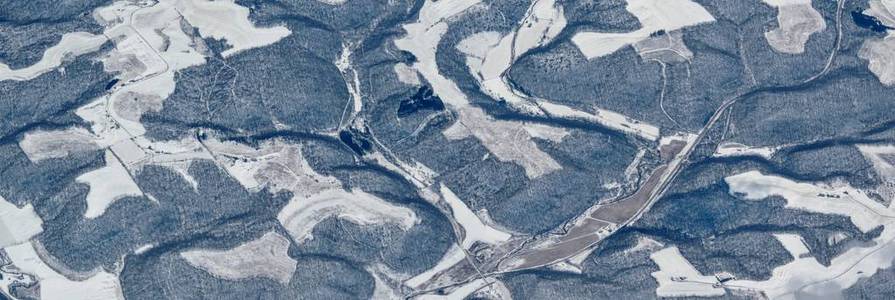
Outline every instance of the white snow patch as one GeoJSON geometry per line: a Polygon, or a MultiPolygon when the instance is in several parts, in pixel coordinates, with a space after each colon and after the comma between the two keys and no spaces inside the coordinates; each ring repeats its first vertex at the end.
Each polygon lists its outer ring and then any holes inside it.
{"type": "Polygon", "coordinates": [[[416,71],[411,67],[403,63],[396,63],[394,66],[394,70],[397,75],[398,80],[403,83],[415,86],[420,85],[419,77],[416,71]]]}
{"type": "Polygon", "coordinates": [[[562,142],[563,139],[569,135],[569,132],[563,129],[546,125],[534,123],[528,123],[523,125],[523,129],[527,132],[530,137],[535,138],[552,141],[553,142],[558,143],[562,142]]]}
{"type": "Polygon", "coordinates": [[[33,275],[38,278],[40,285],[40,294],[42,299],[94,300],[99,299],[124,299],[117,276],[104,271],[99,271],[94,275],[82,281],[73,281],[58,273],[44,263],[30,243],[25,243],[3,248],[12,262],[21,272],[33,275]]]}
{"type": "Polygon", "coordinates": [[[889,212],[885,207],[866,196],[865,192],[846,186],[838,187],[826,186],[818,184],[800,183],[781,177],[763,174],[758,171],[752,171],[724,178],[730,189],[730,194],[739,195],[748,200],[762,200],[775,195],[785,198],[787,208],[797,209],[828,214],[835,214],[850,217],[851,221],[863,232],[867,232],[885,223],[889,212]]]}
{"type": "Polygon", "coordinates": [[[581,274],[582,270],[580,266],[574,265],[567,261],[563,261],[551,265],[545,266],[549,269],[554,271],[561,272],[577,274],[581,274]]]}
{"type": "Polygon", "coordinates": [[[256,27],[249,19],[249,9],[236,4],[234,0],[219,0],[215,1],[201,0],[164,0],[174,5],[191,25],[197,28],[202,36],[206,38],[225,39],[231,48],[222,52],[222,57],[227,57],[244,50],[272,44],[289,35],[291,31],[285,26],[278,26],[266,28],[256,27]]]}
{"type": "Polygon", "coordinates": [[[810,252],[801,236],[797,234],[782,234],[778,233],[773,235],[784,247],[792,256],[795,259],[801,259],[805,255],[811,254],[810,252]]]}
{"type": "MultiPolygon", "coordinates": [[[[350,120],[362,110],[363,106],[360,90],[360,82],[358,74],[351,64],[351,58],[352,52],[350,44],[343,44],[342,49],[343,47],[340,57],[333,63],[339,70],[342,75],[346,85],[346,87],[351,97],[351,102],[353,105],[353,109],[349,118],[350,120]]],[[[343,114],[342,118],[346,117],[343,114]]],[[[362,119],[357,120],[362,122],[362,119]]]]}
{"type": "MultiPolygon", "coordinates": [[[[419,22],[403,25],[408,34],[400,39],[395,40],[395,45],[400,49],[408,51],[414,54],[418,61],[412,65],[419,73],[433,84],[433,88],[446,103],[456,107],[464,107],[469,105],[467,98],[452,81],[442,76],[437,68],[436,58],[437,46],[442,36],[447,31],[448,23],[442,22],[443,18],[456,14],[475,4],[480,1],[440,1],[434,3],[430,0],[425,3],[420,13],[419,22]],[[438,7],[449,5],[452,11],[439,11],[438,7]]],[[[461,42],[460,44],[479,49],[476,45],[461,42]]]]}
{"type": "MultiPolygon", "coordinates": [[[[115,73],[120,81],[109,96],[100,98],[86,106],[93,107],[95,111],[78,113],[86,120],[94,123],[93,132],[100,136],[106,145],[114,144],[123,139],[145,134],[145,129],[139,122],[139,118],[144,112],[161,110],[163,101],[175,90],[174,74],[179,70],[205,63],[204,44],[201,39],[195,39],[183,31],[181,15],[175,5],[189,5],[189,3],[166,0],[145,7],[136,2],[119,1],[95,11],[94,16],[100,24],[105,27],[104,34],[112,38],[116,47],[105,56],[102,61],[107,72],[115,73]],[[96,122],[106,123],[100,126],[96,122]],[[97,131],[97,127],[101,127],[102,131],[97,131]]],[[[148,145],[141,145],[144,149],[148,145]]]]}
{"type": "Polygon", "coordinates": [[[9,202],[0,195],[0,248],[23,243],[28,241],[32,237],[42,232],[42,220],[35,212],[33,207],[30,203],[20,208],[9,202]]]}
{"type": "Polygon", "coordinates": [[[895,252],[895,222],[891,210],[870,199],[861,191],[848,187],[833,187],[819,184],[797,183],[784,178],[766,175],[753,171],[725,178],[733,194],[743,195],[745,199],[754,200],[762,199],[773,194],[786,198],[788,207],[816,212],[848,216],[857,227],[865,232],[878,226],[883,226],[882,232],[872,242],[852,247],[839,256],[833,258],[829,266],[824,266],[811,256],[801,237],[791,234],[780,234],[774,235],[795,259],[791,262],[775,268],[770,279],[763,281],[735,280],[724,283],[729,287],[763,292],[770,298],[792,298],[797,293],[806,297],[815,297],[839,294],[842,290],[854,285],[859,279],[872,276],[880,269],[891,267],[895,252]]]}
{"type": "Polygon", "coordinates": [[[107,150],[105,153],[105,158],[106,166],[96,170],[83,174],[76,178],[78,182],[87,184],[91,187],[86,197],[87,209],[84,217],[90,219],[98,217],[104,213],[107,207],[117,200],[127,196],[139,196],[143,194],[140,189],[132,179],[128,172],[111,151],[107,150]]]}
{"type": "Polygon", "coordinates": [[[477,59],[480,67],[482,62],[492,49],[496,48],[501,41],[502,38],[499,32],[493,31],[487,31],[483,32],[479,32],[468,36],[462,40],[457,44],[456,48],[466,55],[477,59]]]}
{"type": "Polygon", "coordinates": [[[862,154],[870,161],[880,176],[889,179],[895,179],[895,160],[895,145],[857,145],[857,147],[862,154]],[[883,157],[888,156],[888,160],[883,157]]]}
{"type": "MultiPolygon", "coordinates": [[[[459,14],[472,6],[482,1],[480,0],[456,0],[450,1],[426,0],[419,12],[419,21],[417,24],[424,26],[430,26],[434,24],[439,23],[448,18],[459,14]]],[[[412,25],[404,25],[406,27],[412,25]]]]}
{"type": "Polygon", "coordinates": [[[822,31],[827,27],[821,14],[811,6],[811,0],[763,0],[767,5],[777,8],[778,12],[777,17],[778,27],[772,30],[765,32],[765,37],[771,47],[778,52],[792,54],[799,54],[804,52],[805,45],[812,34],[822,31]]]}
{"type": "Polygon", "coordinates": [[[650,258],[658,265],[660,270],[650,274],[657,280],[659,285],[656,290],[657,297],[685,297],[689,296],[712,297],[721,296],[725,294],[725,290],[714,285],[719,281],[713,276],[705,276],[701,274],[692,266],[688,260],[682,256],[677,247],[670,247],[658,251],[650,255],[650,258]]]}
{"type": "Polygon", "coordinates": [[[806,296],[816,297],[839,294],[843,290],[855,284],[860,278],[869,277],[881,269],[891,267],[895,252],[895,243],[891,243],[895,237],[895,232],[889,222],[878,239],[874,239],[874,244],[851,248],[841,255],[832,259],[829,267],[821,265],[814,257],[808,256],[809,252],[802,241],[801,236],[789,234],[779,234],[775,236],[793,256],[794,260],[788,264],[774,268],[770,279],[765,281],[736,280],[725,283],[733,287],[763,291],[770,299],[785,298],[791,298],[796,291],[806,296]]]}
{"type": "Polygon", "coordinates": [[[7,64],[0,63],[0,81],[7,80],[23,81],[30,80],[59,67],[65,59],[67,59],[98,50],[107,40],[105,36],[101,35],[95,35],[85,32],[74,32],[64,34],[59,42],[45,51],[41,60],[30,66],[19,69],[11,70],[7,64]]]}
{"type": "Polygon", "coordinates": [[[91,130],[94,142],[101,147],[107,147],[119,142],[130,138],[129,133],[117,125],[114,119],[110,116],[106,110],[106,102],[104,98],[99,98],[77,109],[75,112],[79,117],[91,124],[91,130]]]}
{"type": "Polygon", "coordinates": [[[316,224],[331,216],[347,220],[359,225],[369,225],[390,223],[399,225],[403,230],[408,230],[419,222],[414,212],[407,208],[391,204],[373,195],[360,191],[329,190],[307,197],[296,196],[282,209],[277,218],[298,243],[313,238],[311,232],[316,224]]]}
{"type": "MultiPolygon", "coordinates": [[[[887,30],[887,36],[880,38],[876,38],[866,39],[858,53],[858,57],[868,60],[868,67],[878,78],[881,83],[888,86],[895,85],[895,31],[891,30],[887,30]]],[[[881,23],[887,26],[891,27],[895,26],[895,1],[887,0],[868,0],[869,8],[864,11],[865,14],[878,18],[881,23]]]]}
{"type": "Polygon", "coordinates": [[[154,248],[156,246],[153,244],[145,244],[139,247],[134,250],[134,254],[139,255],[144,253],[154,248]]]}
{"type": "Polygon", "coordinates": [[[275,232],[268,232],[261,237],[231,249],[224,250],[200,249],[181,252],[180,256],[191,265],[224,279],[235,280],[258,277],[268,278],[276,281],[284,285],[288,285],[297,266],[297,262],[287,254],[290,243],[288,239],[275,232]]]}
{"type": "Polygon", "coordinates": [[[895,14],[892,13],[895,12],[895,1],[891,0],[869,0],[868,2],[869,8],[864,11],[865,14],[876,17],[881,23],[887,26],[895,26],[895,14]]]}
{"type": "Polygon", "coordinates": [[[639,236],[636,244],[632,247],[624,251],[625,254],[629,254],[638,252],[643,251],[652,251],[660,248],[664,246],[662,243],[648,237],[639,236]]]}
{"type": "Polygon", "coordinates": [[[147,153],[141,148],[139,146],[134,140],[130,139],[126,139],[117,143],[113,145],[109,148],[120,160],[123,165],[128,166],[134,165],[143,161],[147,157],[147,153]]]}
{"type": "Polygon", "coordinates": [[[662,30],[668,32],[682,28],[715,21],[714,17],[700,5],[690,0],[628,0],[626,9],[641,21],[642,28],[632,32],[622,33],[578,32],[572,37],[572,41],[588,59],[592,59],[610,54],[626,46],[648,38],[652,33],[662,30]]]}
{"type": "Polygon", "coordinates": [[[538,0],[530,7],[526,17],[520,25],[516,34],[516,38],[514,48],[516,55],[513,60],[532,49],[537,48],[551,41],[566,27],[567,23],[562,5],[557,4],[555,0],[538,0]]]}
{"type": "Polygon", "coordinates": [[[770,6],[775,7],[787,6],[794,5],[811,4],[811,0],[762,0],[762,1],[770,6]]]}
{"type": "Polygon", "coordinates": [[[19,146],[31,162],[38,162],[42,160],[54,158],[62,158],[73,154],[98,149],[100,147],[93,142],[94,136],[82,127],[70,127],[65,129],[52,131],[36,130],[25,133],[19,142],[19,146]]]}
{"type": "Polygon", "coordinates": [[[460,262],[466,258],[466,254],[458,245],[452,245],[437,264],[433,267],[405,281],[404,284],[412,288],[416,288],[430,280],[442,271],[444,271],[460,262]]]}
{"type": "Polygon", "coordinates": [[[572,119],[576,119],[593,122],[606,125],[608,127],[625,132],[636,135],[648,140],[654,141],[658,139],[660,134],[659,128],[653,125],[635,120],[621,114],[607,110],[595,108],[596,114],[593,114],[577,110],[564,105],[556,104],[545,101],[539,101],[538,103],[541,108],[552,116],[572,119]]]}
{"type": "Polygon", "coordinates": [[[750,147],[742,144],[729,142],[723,142],[718,147],[713,155],[713,156],[718,157],[752,156],[762,157],[769,160],[780,147],[750,147]]]}
{"type": "Polygon", "coordinates": [[[345,3],[349,0],[318,0],[319,2],[331,5],[340,5],[345,3]]]}
{"type": "Polygon", "coordinates": [[[441,183],[440,188],[440,192],[450,207],[454,218],[464,230],[465,234],[462,244],[465,249],[469,249],[475,242],[479,242],[497,245],[507,241],[511,238],[511,234],[499,230],[485,224],[482,221],[464,202],[445,185],[441,183]]]}

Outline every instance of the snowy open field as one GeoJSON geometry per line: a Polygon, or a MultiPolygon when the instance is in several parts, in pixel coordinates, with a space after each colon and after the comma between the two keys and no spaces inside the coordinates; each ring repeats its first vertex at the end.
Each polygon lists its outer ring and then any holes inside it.
{"type": "Polygon", "coordinates": [[[642,26],[639,30],[622,33],[582,32],[577,33],[572,39],[585,56],[592,59],[610,54],[624,47],[646,39],[652,34],[660,30],[668,32],[687,27],[716,21],[714,17],[700,5],[690,0],[628,0],[626,9],[638,19],[642,26]]]}

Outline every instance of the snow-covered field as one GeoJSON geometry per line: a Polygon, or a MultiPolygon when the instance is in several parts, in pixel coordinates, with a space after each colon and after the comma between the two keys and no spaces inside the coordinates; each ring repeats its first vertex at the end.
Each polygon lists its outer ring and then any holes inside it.
{"type": "MultiPolygon", "coordinates": [[[[89,132],[78,127],[55,131],[37,131],[26,133],[19,145],[33,162],[49,158],[62,158],[79,151],[106,148],[106,167],[83,175],[77,179],[91,186],[86,217],[93,218],[101,215],[107,206],[121,197],[143,195],[128,174],[130,169],[146,163],[157,163],[171,167],[185,176],[189,163],[168,163],[188,159],[211,159],[207,153],[203,153],[197,143],[183,142],[152,142],[142,137],[146,130],[139,122],[140,116],[147,111],[161,109],[163,102],[175,89],[174,75],[178,70],[205,63],[207,51],[202,41],[185,32],[180,22],[183,17],[205,37],[225,39],[232,47],[223,54],[230,55],[242,50],[268,45],[291,33],[285,27],[257,28],[248,20],[249,10],[229,0],[221,1],[191,0],[187,1],[161,1],[148,6],[144,3],[120,1],[96,10],[92,16],[104,27],[104,35],[112,38],[116,47],[101,59],[108,72],[117,72],[119,82],[108,96],[98,98],[77,110],[76,114],[90,124],[89,132]]],[[[73,35],[59,44],[68,47],[74,45],[87,50],[91,48],[81,44],[72,44],[72,39],[85,39],[84,35],[73,35]]],[[[48,53],[72,52],[51,48],[48,53]]]]}
{"type": "MultiPolygon", "coordinates": [[[[881,83],[888,86],[895,85],[895,31],[891,30],[887,30],[887,36],[880,38],[866,39],[859,52],[859,57],[868,60],[868,68],[877,76],[881,83]]],[[[869,8],[863,12],[871,16],[877,17],[882,24],[889,27],[895,27],[895,1],[887,0],[868,0],[869,8]]]]}
{"type": "Polygon", "coordinates": [[[222,278],[234,280],[257,277],[262,277],[274,280],[284,285],[288,285],[297,266],[297,262],[287,254],[290,243],[288,239],[274,232],[268,232],[261,237],[234,248],[225,250],[207,249],[197,249],[181,252],[180,256],[190,264],[209,273],[222,278]]]}
{"type": "Polygon", "coordinates": [[[773,195],[782,197],[786,200],[788,208],[797,209],[821,213],[847,216],[856,227],[865,232],[881,226],[884,230],[872,242],[854,246],[832,260],[829,266],[822,265],[814,258],[810,256],[811,252],[800,236],[793,234],[779,234],[775,235],[781,243],[794,257],[794,261],[774,269],[771,278],[763,281],[735,280],[725,283],[727,287],[752,291],[763,291],[770,299],[791,298],[797,293],[814,297],[839,294],[842,290],[855,284],[858,279],[871,276],[880,269],[891,267],[895,254],[895,213],[889,208],[867,197],[864,192],[843,184],[835,186],[824,184],[795,182],[785,178],[762,174],[756,171],[752,171],[725,178],[731,193],[751,201],[761,200],[773,195]]]}
{"type": "Polygon", "coordinates": [[[105,36],[101,35],[95,35],[85,32],[74,32],[64,34],[59,42],[45,51],[41,60],[30,66],[23,68],[14,70],[4,63],[0,63],[0,81],[9,80],[23,81],[32,79],[57,68],[62,64],[63,60],[98,50],[107,40],[105,36]]]}
{"type": "Polygon", "coordinates": [[[28,204],[20,208],[9,202],[0,195],[0,248],[28,242],[27,241],[32,237],[43,231],[41,218],[36,214],[32,205],[28,204]]]}
{"type": "Polygon", "coordinates": [[[690,0],[628,0],[626,9],[641,21],[642,28],[635,31],[623,33],[579,32],[572,37],[573,42],[589,60],[610,54],[626,46],[636,43],[649,37],[652,33],[662,30],[668,32],[687,27],[715,21],[714,17],[700,5],[690,0]]]}
{"type": "Polygon", "coordinates": [[[232,47],[221,54],[224,58],[244,50],[269,45],[291,34],[290,30],[284,26],[278,26],[267,28],[256,27],[249,19],[249,8],[238,5],[234,0],[219,0],[215,1],[201,0],[163,0],[163,2],[173,5],[191,25],[197,28],[202,36],[207,38],[224,39],[232,47]]]}
{"type": "Polygon", "coordinates": [[[430,280],[440,273],[444,271],[466,259],[466,254],[463,249],[456,245],[453,245],[443,256],[435,266],[405,281],[404,284],[409,287],[414,288],[418,287],[430,280]]]}
{"type": "Polygon", "coordinates": [[[664,244],[653,239],[646,237],[640,236],[642,237],[638,237],[637,242],[634,246],[630,248],[625,250],[624,253],[628,254],[643,251],[652,251],[660,248],[664,246],[664,244]]]}
{"type": "Polygon", "coordinates": [[[447,187],[441,183],[440,191],[444,199],[450,206],[455,220],[464,230],[465,235],[462,244],[464,248],[468,249],[476,242],[480,242],[497,245],[507,241],[511,238],[511,234],[505,232],[483,223],[481,219],[455,194],[447,187]]]}
{"type": "Polygon", "coordinates": [[[775,29],[765,32],[765,37],[772,48],[778,52],[792,54],[799,54],[804,52],[805,45],[812,34],[823,31],[826,27],[824,20],[820,13],[812,7],[811,0],[763,0],[764,3],[778,9],[777,20],[778,25],[775,29]]]}
{"type": "Polygon", "coordinates": [[[662,35],[654,36],[644,39],[632,45],[640,57],[645,61],[657,61],[663,64],[668,63],[688,62],[693,57],[693,53],[687,47],[683,40],[683,35],[681,31],[673,31],[662,35]]]}
{"type": "Polygon", "coordinates": [[[91,111],[84,119],[93,122],[96,128],[96,121],[103,119],[107,123],[112,122],[118,126],[106,127],[101,131],[93,130],[99,135],[111,139],[105,144],[113,144],[122,139],[141,135],[146,131],[139,122],[139,116],[150,110],[160,110],[163,102],[175,89],[174,75],[178,70],[206,63],[204,43],[184,32],[180,24],[181,16],[176,7],[167,1],[144,7],[125,2],[117,2],[110,6],[98,9],[95,15],[101,24],[105,24],[105,34],[115,38],[116,48],[104,57],[103,64],[107,70],[129,69],[133,70],[136,65],[144,72],[137,74],[119,71],[118,78],[121,82],[108,97],[97,99],[100,111],[91,111]]]}
{"type": "Polygon", "coordinates": [[[846,185],[836,187],[817,184],[795,182],[783,177],[763,174],[757,171],[751,171],[725,178],[731,193],[747,200],[758,201],[766,199],[771,196],[779,196],[785,199],[787,208],[797,209],[814,212],[847,216],[860,230],[867,232],[887,222],[888,217],[894,215],[887,208],[869,198],[865,193],[846,185]]]}
{"type": "Polygon", "coordinates": [[[313,238],[311,232],[316,224],[331,216],[337,217],[361,225],[390,224],[397,225],[404,230],[408,230],[420,221],[412,210],[389,203],[373,195],[360,191],[348,191],[332,189],[307,197],[295,197],[286,205],[278,215],[278,219],[298,243],[313,238]]]}
{"type": "Polygon", "coordinates": [[[411,67],[403,63],[398,63],[394,65],[394,70],[398,77],[399,81],[403,82],[403,83],[415,86],[420,85],[419,77],[416,71],[411,67]]]}
{"type": "Polygon", "coordinates": [[[669,247],[653,253],[649,256],[659,267],[660,270],[651,274],[657,281],[659,285],[656,290],[657,297],[678,297],[699,296],[704,297],[721,296],[725,294],[725,289],[713,285],[719,281],[713,276],[706,276],[701,274],[682,256],[677,247],[669,247]]]}
{"type": "Polygon", "coordinates": [[[605,125],[613,129],[636,135],[647,140],[655,141],[659,138],[660,134],[659,128],[653,125],[639,121],[618,113],[612,111],[595,108],[596,113],[589,113],[573,109],[567,106],[552,103],[545,101],[538,101],[539,106],[546,112],[555,117],[583,120],[605,125]]]}
{"type": "Polygon", "coordinates": [[[98,217],[104,213],[107,207],[116,201],[127,196],[141,196],[143,195],[140,189],[134,181],[128,171],[111,151],[107,150],[105,153],[105,166],[99,169],[83,174],[76,178],[77,181],[89,185],[90,189],[86,197],[87,207],[84,217],[90,219],[98,217]]]}
{"type": "Polygon", "coordinates": [[[842,290],[855,284],[858,279],[871,276],[881,269],[890,268],[895,257],[895,243],[891,243],[895,237],[895,232],[892,228],[892,224],[888,223],[879,238],[874,239],[875,244],[863,246],[857,246],[834,258],[829,266],[822,265],[815,258],[811,257],[808,249],[797,235],[777,235],[778,239],[793,256],[794,261],[774,269],[770,279],[763,281],[737,280],[729,281],[727,285],[734,288],[764,291],[771,299],[786,298],[792,298],[795,293],[816,297],[839,294],[842,290]]]}
{"type": "Polygon", "coordinates": [[[33,162],[54,158],[63,158],[76,153],[99,149],[99,146],[93,142],[93,135],[83,128],[79,127],[71,127],[63,130],[50,131],[38,130],[25,133],[19,142],[19,146],[29,159],[33,162]]]}
{"type": "Polygon", "coordinates": [[[40,294],[42,299],[96,300],[101,299],[124,299],[118,279],[116,275],[101,270],[87,279],[78,281],[69,279],[55,271],[43,262],[31,243],[23,243],[14,246],[3,248],[12,262],[21,272],[33,275],[40,281],[40,294]]]}
{"type": "Polygon", "coordinates": [[[722,142],[717,148],[713,156],[718,157],[752,156],[758,156],[766,159],[770,159],[778,149],[778,147],[752,147],[737,143],[726,142],[722,142]]]}

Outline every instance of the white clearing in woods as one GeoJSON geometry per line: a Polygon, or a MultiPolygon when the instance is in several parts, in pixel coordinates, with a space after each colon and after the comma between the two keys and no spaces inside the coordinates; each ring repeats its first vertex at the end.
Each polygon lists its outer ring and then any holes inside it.
{"type": "Polygon", "coordinates": [[[725,289],[713,286],[718,280],[713,276],[705,276],[699,273],[690,263],[687,259],[682,256],[677,247],[669,247],[653,253],[649,256],[659,267],[660,270],[650,274],[659,282],[656,291],[657,296],[662,297],[678,297],[697,296],[704,297],[721,296],[725,294],[725,289]]]}
{"type": "Polygon", "coordinates": [[[105,151],[105,158],[106,166],[84,174],[76,178],[78,182],[87,184],[91,187],[86,197],[87,209],[84,217],[90,219],[98,217],[103,214],[108,207],[115,201],[127,196],[141,196],[142,193],[140,189],[130,176],[128,172],[110,150],[105,151]]]}
{"type": "Polygon", "coordinates": [[[0,62],[0,81],[8,80],[23,81],[30,80],[57,68],[67,59],[98,50],[107,40],[105,36],[101,35],[95,35],[85,32],[74,32],[64,34],[59,42],[45,51],[41,60],[30,66],[23,68],[14,70],[4,63],[0,62]]]}
{"type": "Polygon", "coordinates": [[[32,237],[42,232],[42,219],[36,214],[32,205],[28,204],[20,208],[7,201],[0,195],[0,248],[14,245],[26,242],[32,237]]]}
{"type": "MultiPolygon", "coordinates": [[[[891,30],[887,30],[887,35],[880,38],[869,38],[865,40],[858,54],[859,57],[868,61],[868,67],[877,77],[882,84],[889,86],[895,85],[895,31],[891,30]]],[[[868,0],[869,8],[863,12],[868,15],[876,17],[883,25],[891,27],[895,26],[895,1],[889,0],[868,0]]]]}
{"type": "Polygon", "coordinates": [[[190,264],[218,277],[231,280],[259,277],[272,279],[284,285],[288,285],[297,266],[297,262],[287,254],[290,243],[288,239],[274,232],[268,232],[258,239],[247,242],[234,248],[225,250],[207,249],[198,249],[181,252],[180,256],[190,264]]]}
{"type": "Polygon", "coordinates": [[[73,154],[98,149],[100,147],[93,142],[94,138],[86,129],[79,127],[71,127],[66,129],[51,131],[37,130],[25,133],[19,142],[19,146],[31,162],[38,162],[42,160],[56,158],[63,158],[73,154]]]}
{"type": "Polygon", "coordinates": [[[725,178],[731,193],[747,200],[761,200],[773,195],[782,197],[787,201],[786,208],[846,216],[861,230],[866,232],[882,226],[883,230],[872,242],[853,246],[842,254],[832,259],[829,266],[824,266],[811,256],[809,249],[798,235],[790,234],[780,234],[774,235],[795,259],[791,262],[775,268],[770,279],[762,281],[742,280],[732,280],[724,284],[741,289],[762,292],[770,298],[792,298],[797,293],[806,297],[837,296],[845,289],[853,285],[861,278],[870,277],[881,269],[890,268],[895,257],[895,229],[893,225],[895,214],[892,210],[867,197],[864,192],[846,185],[835,187],[823,184],[799,183],[785,178],[762,174],[756,170],[725,178]]]}
{"type": "Polygon", "coordinates": [[[45,264],[35,250],[31,243],[25,243],[4,248],[13,265],[23,273],[34,275],[40,283],[40,295],[42,299],[90,300],[105,299],[124,299],[118,277],[113,274],[100,270],[94,275],[82,281],[71,280],[60,274],[45,264]]]}
{"type": "Polygon", "coordinates": [[[787,208],[797,209],[814,212],[847,216],[862,232],[867,232],[886,222],[886,215],[890,214],[885,207],[869,198],[861,191],[847,186],[835,187],[795,182],[786,178],[763,174],[757,171],[752,171],[724,178],[734,196],[741,195],[743,199],[756,201],[766,199],[771,196],[779,196],[785,199],[787,208]]]}
{"type": "Polygon", "coordinates": [[[714,17],[700,5],[690,0],[628,0],[626,9],[640,21],[642,28],[635,31],[623,33],[608,33],[583,31],[576,34],[572,37],[572,41],[588,59],[592,59],[613,53],[622,48],[648,38],[651,34],[661,30],[668,32],[682,28],[715,21],[714,17]]]}
{"type": "Polygon", "coordinates": [[[590,113],[573,109],[567,106],[557,104],[544,101],[537,102],[543,110],[547,112],[552,116],[587,121],[605,125],[613,129],[636,135],[647,140],[654,141],[659,139],[660,133],[660,129],[653,125],[629,118],[625,115],[611,111],[595,108],[596,113],[590,113]]]}
{"type": "Polygon", "coordinates": [[[712,156],[719,157],[753,156],[761,157],[766,159],[770,159],[778,149],[778,147],[752,147],[737,143],[725,142],[721,142],[712,156]]]}
{"type": "Polygon", "coordinates": [[[475,242],[481,242],[496,245],[507,241],[511,238],[510,234],[499,230],[483,223],[481,219],[455,194],[446,185],[440,184],[440,191],[445,200],[450,206],[454,218],[464,230],[465,235],[462,244],[465,249],[469,249],[475,242]]]}
{"type": "Polygon", "coordinates": [[[231,48],[223,51],[222,56],[227,57],[244,50],[273,44],[292,32],[284,26],[278,26],[267,28],[256,27],[249,19],[249,8],[238,5],[232,0],[209,1],[205,0],[165,0],[176,6],[185,19],[193,26],[197,28],[202,36],[208,38],[225,39],[231,48]]]}
{"type": "Polygon", "coordinates": [[[777,17],[777,28],[769,31],[765,32],[765,37],[771,47],[778,52],[792,54],[799,54],[804,52],[805,45],[812,34],[822,31],[827,27],[821,14],[811,6],[811,0],[763,0],[767,5],[777,8],[778,12],[777,17]]]}
{"type": "Polygon", "coordinates": [[[441,272],[446,270],[460,262],[466,258],[466,253],[458,245],[452,245],[435,266],[405,281],[404,285],[412,288],[416,288],[429,281],[441,272]]]}
{"type": "Polygon", "coordinates": [[[775,235],[794,258],[792,262],[775,268],[770,279],[763,281],[735,280],[728,282],[729,285],[753,290],[762,291],[771,299],[791,297],[796,293],[811,297],[817,297],[829,295],[837,295],[843,290],[855,284],[860,278],[869,277],[881,269],[890,268],[895,257],[895,246],[892,242],[895,237],[891,224],[887,224],[880,237],[874,240],[877,244],[855,247],[832,259],[830,266],[824,266],[811,256],[808,249],[797,235],[775,235]]]}
{"type": "Polygon", "coordinates": [[[277,218],[298,243],[313,238],[311,232],[316,224],[331,216],[346,220],[359,225],[395,224],[404,230],[408,230],[418,222],[417,218],[412,210],[391,204],[373,195],[360,191],[347,191],[332,189],[307,197],[295,197],[282,209],[277,218]]]}

